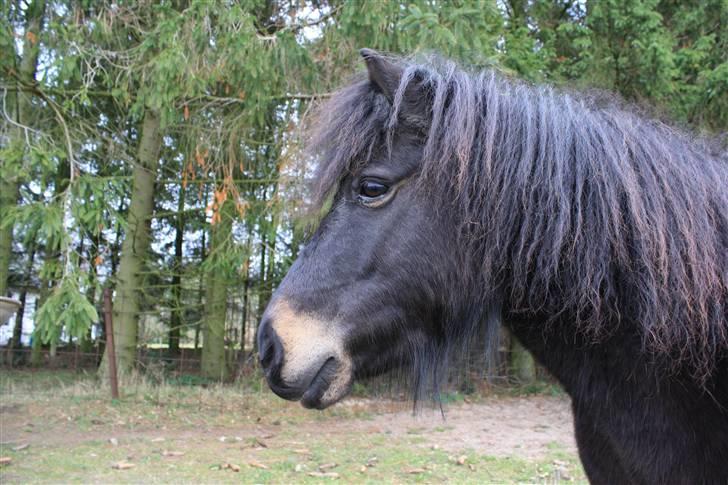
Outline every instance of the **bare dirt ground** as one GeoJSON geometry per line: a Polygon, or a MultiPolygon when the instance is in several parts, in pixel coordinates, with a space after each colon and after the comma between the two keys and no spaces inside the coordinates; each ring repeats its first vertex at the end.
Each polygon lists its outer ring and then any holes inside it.
{"type": "Polygon", "coordinates": [[[566,397],[531,396],[527,397],[502,397],[475,404],[459,404],[445,408],[444,419],[439,410],[424,410],[415,415],[403,411],[378,415],[372,420],[340,423],[347,430],[354,428],[370,432],[390,432],[394,436],[419,434],[427,437],[427,442],[454,452],[463,449],[472,449],[484,454],[497,457],[512,456],[527,458],[541,458],[555,445],[568,452],[576,453],[570,402],[566,397]]]}
{"type": "MultiPolygon", "coordinates": [[[[378,412],[371,417],[355,419],[348,417],[326,419],[325,424],[319,421],[297,423],[297,435],[304,439],[314,436],[320,439],[339,437],[355,432],[365,434],[382,434],[397,438],[421,436],[422,446],[435,446],[451,452],[470,449],[486,455],[498,457],[512,456],[530,459],[543,458],[554,446],[571,453],[576,453],[570,402],[567,397],[531,396],[527,397],[496,397],[481,403],[462,403],[446,406],[442,414],[439,409],[423,409],[416,412],[402,410],[402,403],[390,403],[389,409],[400,409],[381,413],[382,403],[366,399],[357,399],[343,402],[340,407],[376,408],[378,412]]],[[[215,426],[190,429],[169,427],[129,430],[123,427],[103,426],[99,429],[79,429],[75,426],[63,426],[61,418],[53,428],[33,427],[19,406],[0,408],[0,426],[3,444],[26,443],[33,445],[73,445],[91,441],[106,440],[110,438],[151,440],[160,439],[183,442],[207,436],[214,440],[226,436],[233,440],[237,437],[264,436],[274,444],[282,425],[253,423],[235,426],[215,426]]]]}

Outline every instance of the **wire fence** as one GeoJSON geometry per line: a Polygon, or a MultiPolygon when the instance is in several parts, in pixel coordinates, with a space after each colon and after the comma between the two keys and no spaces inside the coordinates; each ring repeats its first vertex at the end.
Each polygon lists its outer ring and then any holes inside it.
{"type": "MultiPolygon", "coordinates": [[[[225,386],[247,386],[253,378],[255,386],[260,386],[263,379],[254,350],[231,346],[226,349],[226,360],[231,372],[225,381],[203,378],[201,371],[202,348],[181,347],[176,355],[171,355],[167,347],[138,347],[134,370],[145,382],[147,386],[161,384],[207,385],[220,383],[225,386]]],[[[504,332],[500,338],[499,345],[491,356],[484,353],[482,343],[475,342],[449,364],[446,377],[438,382],[429,383],[420,389],[419,400],[433,395],[474,394],[486,394],[491,388],[519,384],[508,368],[510,361],[508,335],[504,332]]],[[[51,349],[46,346],[40,349],[0,347],[0,370],[16,369],[31,381],[36,373],[42,383],[49,373],[90,375],[102,378],[99,383],[106,379],[102,362],[104,354],[105,342],[98,339],[91,348],[72,343],[51,349]]],[[[355,385],[355,391],[366,396],[400,399],[410,399],[418,377],[411,369],[401,369],[377,377],[365,379],[355,385]]],[[[38,391],[40,387],[14,387],[10,392],[32,393],[38,391]]],[[[543,369],[537,367],[536,377],[547,381],[552,380],[543,369]]],[[[128,393],[130,389],[121,389],[128,393]]]]}

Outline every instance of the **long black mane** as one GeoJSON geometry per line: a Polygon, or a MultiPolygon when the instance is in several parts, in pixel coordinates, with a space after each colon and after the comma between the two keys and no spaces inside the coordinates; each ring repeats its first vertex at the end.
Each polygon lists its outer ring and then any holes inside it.
{"type": "Polygon", "coordinates": [[[392,105],[365,80],[351,83],[320,108],[310,149],[319,161],[315,182],[316,199],[320,204],[347,173],[355,172],[378,145],[390,143],[401,117],[408,87],[415,81],[426,87],[422,102],[431,103],[431,117],[424,140],[425,154],[419,181],[439,198],[439,209],[457,211],[459,243],[470,264],[465,268],[468,284],[484,286],[484,301],[492,300],[500,291],[513,311],[572,316],[578,329],[598,341],[624,322],[639,327],[646,352],[669,356],[673,363],[689,367],[698,379],[709,376],[717,356],[728,348],[728,156],[717,145],[655,120],[608,96],[565,92],[546,86],[531,86],[489,71],[470,73],[449,62],[431,59],[420,62],[398,60],[405,71],[392,105]]]}

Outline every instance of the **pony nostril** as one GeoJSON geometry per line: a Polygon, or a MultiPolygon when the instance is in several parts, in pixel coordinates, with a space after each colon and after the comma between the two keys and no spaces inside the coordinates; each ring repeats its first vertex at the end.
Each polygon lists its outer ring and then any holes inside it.
{"type": "Polygon", "coordinates": [[[280,340],[273,329],[270,319],[264,319],[259,329],[259,339],[258,343],[260,364],[265,371],[276,372],[281,365],[283,360],[283,348],[280,340]]]}
{"type": "Polygon", "coordinates": [[[267,369],[270,365],[271,362],[274,355],[274,351],[271,346],[268,340],[266,339],[263,344],[263,345],[260,349],[259,355],[260,363],[263,369],[267,369]]]}

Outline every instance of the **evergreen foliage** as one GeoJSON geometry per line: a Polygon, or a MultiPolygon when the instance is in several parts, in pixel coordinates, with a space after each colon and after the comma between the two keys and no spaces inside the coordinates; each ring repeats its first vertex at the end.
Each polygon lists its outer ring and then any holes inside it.
{"type": "Polygon", "coordinates": [[[214,378],[228,375],[231,359],[225,349],[251,349],[256,320],[302,242],[302,229],[296,221],[304,171],[298,163],[300,127],[316,98],[324,97],[361,67],[357,50],[364,46],[399,54],[435,51],[474,67],[492,66],[529,81],[618,91],[627,100],[653,106],[658,114],[701,130],[725,135],[728,125],[728,3],[724,0],[686,1],[670,0],[413,0],[406,2],[323,0],[251,0],[239,3],[214,0],[166,0],[161,2],[60,0],[7,0],[0,3],[0,88],[2,115],[0,130],[0,293],[38,294],[43,303],[35,314],[34,346],[88,340],[90,327],[99,320],[101,286],[116,289],[115,314],[122,369],[132,368],[138,345],[170,343],[169,357],[176,357],[180,346],[205,345],[203,372],[214,378]],[[153,129],[159,148],[144,146],[153,129]]]}

